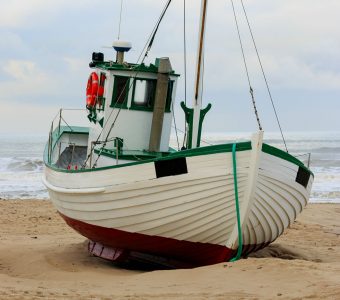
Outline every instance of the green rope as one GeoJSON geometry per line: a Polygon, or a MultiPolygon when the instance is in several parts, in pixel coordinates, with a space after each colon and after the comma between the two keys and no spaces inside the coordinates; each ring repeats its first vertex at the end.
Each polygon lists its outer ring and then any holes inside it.
{"type": "Polygon", "coordinates": [[[241,257],[243,245],[242,232],[240,216],[239,200],[238,193],[237,169],[236,158],[236,143],[234,143],[232,147],[233,170],[234,184],[235,200],[237,217],[238,233],[238,248],[236,256],[230,260],[230,262],[234,262],[240,259],[241,257]]]}

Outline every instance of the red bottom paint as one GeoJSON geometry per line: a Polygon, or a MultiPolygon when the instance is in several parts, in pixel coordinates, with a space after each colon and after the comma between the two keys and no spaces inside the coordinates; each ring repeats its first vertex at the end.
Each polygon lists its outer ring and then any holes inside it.
{"type": "MultiPolygon", "coordinates": [[[[72,219],[62,214],[60,214],[69,226],[90,240],[89,245],[89,252],[96,256],[114,261],[121,262],[131,259],[147,262],[152,262],[169,267],[176,267],[187,268],[214,264],[229,261],[237,252],[224,246],[205,243],[192,242],[156,236],[152,236],[136,233],[127,232],[115,229],[92,225],[78,220],[72,219]]],[[[243,255],[265,246],[265,245],[244,246],[243,255]]]]}

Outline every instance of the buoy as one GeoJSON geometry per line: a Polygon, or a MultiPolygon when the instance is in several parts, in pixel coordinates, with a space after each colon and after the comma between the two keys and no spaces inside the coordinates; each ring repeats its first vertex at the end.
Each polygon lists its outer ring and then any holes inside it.
{"type": "Polygon", "coordinates": [[[94,107],[96,103],[96,101],[98,90],[99,83],[98,82],[98,76],[96,72],[92,72],[89,77],[88,79],[86,91],[86,103],[87,107],[94,107]]]}

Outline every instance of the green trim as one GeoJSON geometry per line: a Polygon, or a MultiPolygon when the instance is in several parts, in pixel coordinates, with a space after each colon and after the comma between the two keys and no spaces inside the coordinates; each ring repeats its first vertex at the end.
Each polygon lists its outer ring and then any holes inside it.
{"type": "Polygon", "coordinates": [[[97,113],[95,108],[91,108],[90,110],[89,108],[89,115],[88,113],[87,117],[89,121],[94,123],[95,125],[97,121],[97,113]]]}
{"type": "MultiPolygon", "coordinates": [[[[58,126],[52,133],[51,140],[51,154],[52,154],[60,139],[64,133],[77,134],[82,134],[89,135],[89,129],[88,127],[70,126],[60,126],[60,129],[58,126]]],[[[45,165],[52,167],[52,165],[50,161],[50,157],[48,155],[48,142],[45,146],[44,152],[44,156],[43,157],[45,165]]]]}
{"type": "Polygon", "coordinates": [[[147,78],[137,77],[138,78],[134,78],[133,86],[132,99],[130,109],[135,110],[144,111],[148,111],[152,112],[154,107],[155,97],[156,93],[157,79],[151,79],[147,78]],[[140,105],[139,105],[135,103],[135,99],[136,81],[138,80],[142,81],[143,80],[151,82],[155,83],[154,84],[154,88],[153,92],[151,96],[151,101],[149,102],[150,106],[140,105]]]}
{"type": "Polygon", "coordinates": [[[120,108],[124,108],[127,109],[127,105],[129,93],[130,79],[132,79],[128,76],[114,75],[114,83],[111,101],[110,107],[120,108]],[[122,103],[116,103],[117,97],[119,96],[118,93],[117,89],[118,81],[117,79],[120,79],[123,78],[127,80],[127,81],[125,84],[125,91],[126,93],[122,103]]]}
{"type": "Polygon", "coordinates": [[[104,111],[105,109],[106,98],[104,97],[98,97],[98,98],[97,102],[101,101],[101,105],[100,108],[96,108],[97,111],[104,111]]]}
{"type": "MultiPolygon", "coordinates": [[[[185,119],[188,124],[188,133],[187,144],[187,148],[190,149],[192,148],[192,144],[193,126],[193,122],[194,112],[193,108],[188,108],[182,100],[181,104],[180,104],[185,114],[185,119]]],[[[200,147],[201,136],[202,130],[203,121],[207,112],[211,109],[212,105],[209,103],[205,109],[201,109],[200,114],[198,132],[196,144],[196,147],[200,147]]]]}
{"type": "Polygon", "coordinates": [[[102,107],[104,108],[100,109],[95,107],[87,107],[88,113],[87,117],[89,121],[94,123],[95,125],[97,122],[99,123],[101,127],[103,127],[104,119],[104,117],[101,117],[99,120],[97,112],[101,112],[104,111],[105,103],[105,98],[102,98],[103,102],[102,103],[102,107]]]}
{"type": "Polygon", "coordinates": [[[188,130],[187,145],[186,145],[188,149],[191,149],[192,147],[192,140],[193,122],[193,110],[192,108],[188,108],[183,101],[180,104],[182,109],[183,109],[185,116],[185,120],[188,125],[188,130]]]}
{"type": "MultiPolygon", "coordinates": [[[[148,162],[156,160],[163,160],[184,157],[189,157],[196,156],[213,154],[217,153],[230,152],[232,151],[232,144],[225,144],[221,145],[216,145],[186,150],[182,151],[170,152],[153,152],[133,150],[123,150],[122,154],[118,156],[120,159],[133,160],[148,160],[148,162]]],[[[251,150],[251,142],[241,142],[237,144],[237,151],[242,151],[251,150]]],[[[101,153],[107,156],[112,158],[116,158],[116,149],[108,149],[104,148],[101,153]]],[[[98,149],[94,149],[95,153],[97,154],[101,151],[98,149]]]]}
{"type": "MultiPolygon", "coordinates": [[[[48,157],[48,145],[45,147],[44,160],[45,165],[54,170],[60,172],[68,173],[91,172],[110,169],[119,168],[153,162],[163,160],[169,160],[175,158],[184,157],[188,157],[230,152],[232,151],[232,144],[224,144],[220,145],[216,145],[186,150],[172,153],[168,152],[158,152],[154,153],[139,151],[139,155],[143,152],[144,160],[125,164],[102,167],[94,169],[67,170],[58,168],[50,163],[49,164],[48,157]],[[146,157],[147,154],[150,157],[146,157]]],[[[69,133],[76,134],[80,133],[89,134],[88,128],[84,128],[78,127],[81,132],[77,132],[76,127],[72,127],[72,131],[65,129],[69,127],[63,126],[61,129],[59,136],[55,138],[55,141],[52,147],[52,153],[54,148],[61,136],[65,133],[69,133]]],[[[241,142],[236,144],[236,151],[242,151],[251,150],[251,142],[241,142]]],[[[120,156],[121,160],[124,157],[133,157],[135,161],[137,156],[133,153],[124,151],[123,153],[128,153],[124,156],[120,156]]],[[[102,153],[109,154],[110,150],[104,149],[103,148],[102,153]]],[[[58,136],[58,129],[56,129],[53,134],[58,136]]],[[[111,155],[115,157],[114,152],[115,151],[111,151],[111,155]]],[[[94,151],[100,151],[99,149],[94,151]]]]}
{"type": "MultiPolygon", "coordinates": [[[[130,150],[123,150],[119,151],[118,149],[118,158],[122,160],[141,161],[154,159],[167,156],[171,154],[171,152],[157,152],[153,153],[153,152],[142,151],[134,150],[136,151],[130,150]]],[[[101,155],[115,159],[116,159],[116,149],[109,149],[103,148],[105,149],[96,149],[93,151],[97,154],[101,153],[101,155]]]]}
{"type": "MultiPolygon", "coordinates": [[[[131,105],[129,109],[133,110],[153,112],[155,99],[156,93],[157,81],[157,79],[152,79],[146,78],[138,77],[134,79],[133,90],[131,105]],[[156,83],[155,85],[155,89],[153,95],[152,94],[151,106],[147,107],[142,105],[135,104],[134,99],[135,101],[135,92],[136,80],[142,80],[153,81],[156,83]]],[[[169,80],[168,87],[166,103],[165,108],[165,113],[170,113],[171,111],[172,100],[172,96],[174,85],[175,80],[169,80]]]]}
{"type": "Polygon", "coordinates": [[[210,109],[211,109],[212,105],[209,103],[206,108],[201,110],[200,112],[199,125],[197,139],[197,147],[200,147],[201,137],[203,121],[205,117],[205,116],[210,109]]]}
{"type": "MultiPolygon", "coordinates": [[[[57,168],[50,163],[48,156],[48,142],[45,147],[44,156],[44,161],[45,165],[54,170],[62,172],[91,172],[99,170],[118,168],[152,162],[161,160],[165,160],[182,157],[188,157],[231,152],[233,144],[225,144],[208,146],[185,150],[184,151],[170,152],[174,150],[172,149],[168,152],[160,152],[152,153],[145,151],[123,151],[120,157],[121,159],[132,160],[142,159],[140,161],[119,165],[110,166],[93,169],[75,170],[66,170],[57,168]]],[[[263,152],[280,158],[292,163],[304,169],[314,177],[313,172],[308,168],[298,159],[288,153],[267,144],[263,144],[262,147],[263,152]]],[[[64,126],[60,126],[60,133],[57,127],[52,134],[52,152],[63,134],[67,133],[76,134],[89,134],[89,127],[64,126]]],[[[244,151],[251,150],[251,142],[238,142],[236,145],[236,151],[244,151]]],[[[103,149],[103,153],[109,156],[115,157],[115,151],[113,150],[103,149]]]]}
{"type": "MultiPolygon", "coordinates": [[[[135,72],[139,72],[152,73],[157,74],[158,72],[158,67],[155,62],[155,64],[151,64],[148,66],[144,64],[131,64],[123,63],[125,64],[120,64],[110,61],[106,62],[95,62],[95,67],[104,70],[109,70],[126,71],[131,72],[131,71],[135,72]]],[[[170,76],[174,76],[179,77],[180,75],[175,73],[174,69],[173,71],[170,72],[170,76]]]]}
{"type": "Polygon", "coordinates": [[[233,144],[232,150],[233,170],[234,187],[235,199],[236,212],[237,218],[238,238],[238,248],[236,256],[229,261],[233,262],[239,260],[242,254],[243,243],[242,228],[241,223],[240,208],[239,203],[238,186],[237,171],[236,150],[236,144],[233,144]]]}
{"type": "Polygon", "coordinates": [[[314,177],[314,175],[312,171],[304,165],[305,164],[295,157],[284,151],[274,147],[267,144],[263,143],[262,147],[262,151],[265,153],[272,155],[285,160],[294,164],[302,168],[309,173],[314,177]]]}
{"type": "Polygon", "coordinates": [[[174,85],[174,80],[169,80],[168,86],[167,97],[166,101],[165,112],[166,112],[170,113],[171,111],[172,101],[172,97],[174,85]]]}
{"type": "MultiPolygon", "coordinates": [[[[232,151],[232,145],[234,144],[222,144],[220,145],[214,145],[202,147],[176,152],[171,155],[171,158],[176,157],[186,157],[197,156],[213,154],[219,153],[230,152],[232,151]]],[[[251,142],[238,142],[236,147],[237,151],[245,151],[250,150],[252,149],[251,144],[251,142]]]]}

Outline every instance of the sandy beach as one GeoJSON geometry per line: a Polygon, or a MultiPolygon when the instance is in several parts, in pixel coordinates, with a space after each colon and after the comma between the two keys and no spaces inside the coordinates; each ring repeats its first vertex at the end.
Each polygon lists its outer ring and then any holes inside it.
{"type": "Polygon", "coordinates": [[[110,263],[87,254],[85,239],[66,226],[49,201],[29,200],[0,200],[0,299],[176,299],[340,299],[340,204],[310,204],[298,218],[296,222],[273,244],[250,257],[234,263],[225,263],[188,270],[143,271],[120,268],[110,263]]]}

